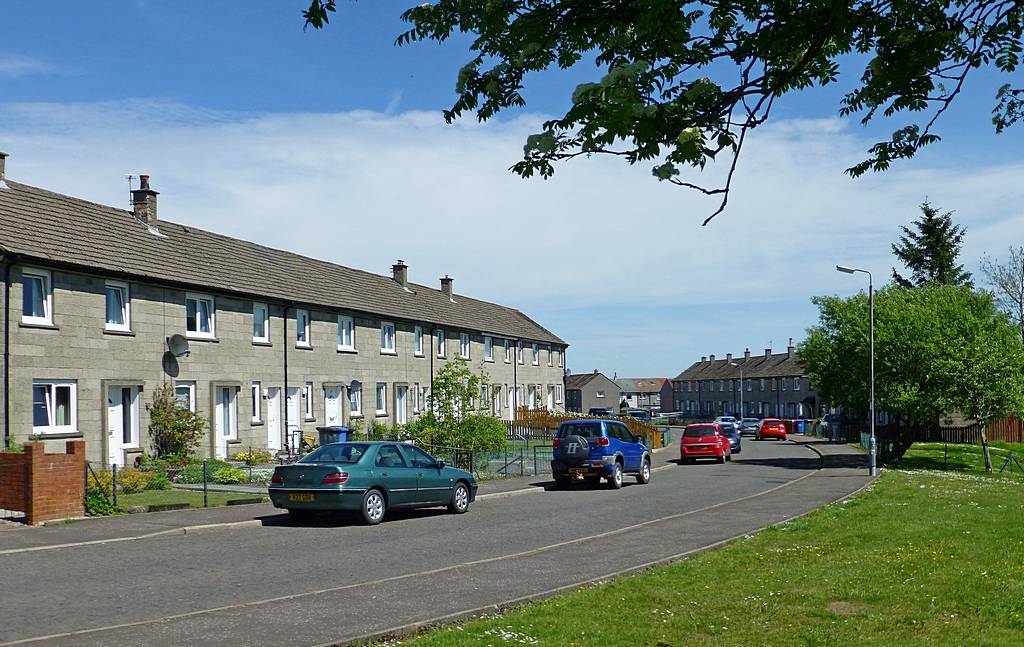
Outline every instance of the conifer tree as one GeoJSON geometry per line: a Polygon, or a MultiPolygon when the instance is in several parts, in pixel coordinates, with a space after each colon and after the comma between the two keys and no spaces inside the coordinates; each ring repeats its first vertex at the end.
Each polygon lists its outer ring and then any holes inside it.
{"type": "Polygon", "coordinates": [[[910,226],[901,226],[903,233],[898,244],[892,244],[892,251],[910,272],[910,278],[905,278],[893,267],[892,274],[895,282],[904,287],[918,287],[931,283],[943,285],[971,286],[971,276],[957,260],[967,227],[953,224],[951,211],[941,213],[926,200],[920,207],[923,215],[910,226]]]}

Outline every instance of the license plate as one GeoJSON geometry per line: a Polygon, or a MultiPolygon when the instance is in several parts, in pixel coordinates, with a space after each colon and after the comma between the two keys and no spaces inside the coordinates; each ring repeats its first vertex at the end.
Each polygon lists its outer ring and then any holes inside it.
{"type": "Polygon", "coordinates": [[[585,468],[569,468],[569,475],[584,475],[589,471],[585,468]]]}
{"type": "Polygon", "coordinates": [[[314,494],[299,494],[293,493],[288,495],[288,501],[305,502],[312,502],[316,499],[314,494]]]}

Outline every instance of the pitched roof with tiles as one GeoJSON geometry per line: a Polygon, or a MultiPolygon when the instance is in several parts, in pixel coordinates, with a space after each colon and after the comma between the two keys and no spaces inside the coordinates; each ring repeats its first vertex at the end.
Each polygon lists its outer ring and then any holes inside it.
{"type": "Polygon", "coordinates": [[[360,312],[566,346],[565,342],[519,310],[457,294],[451,300],[438,289],[410,283],[407,291],[392,278],[162,220],[156,223],[160,235],[156,235],[130,212],[6,180],[7,189],[0,189],[0,251],[32,261],[55,264],[90,272],[105,272],[142,280],[291,303],[360,312]]]}
{"type": "Polygon", "coordinates": [[[621,378],[615,380],[616,384],[620,387],[621,391],[628,393],[655,393],[660,392],[669,378],[621,378]]]}
{"type": "Polygon", "coordinates": [[[753,355],[748,359],[734,357],[730,360],[726,359],[701,361],[696,362],[679,374],[674,380],[708,380],[739,379],[739,367],[729,365],[730,361],[743,366],[743,378],[759,378],[803,376],[805,372],[796,354],[791,357],[786,353],[771,354],[767,358],[763,355],[753,355]]]}
{"type": "Polygon", "coordinates": [[[606,379],[609,379],[600,372],[595,372],[591,373],[575,374],[565,375],[565,388],[568,390],[577,390],[581,389],[593,380],[599,377],[606,379]]]}

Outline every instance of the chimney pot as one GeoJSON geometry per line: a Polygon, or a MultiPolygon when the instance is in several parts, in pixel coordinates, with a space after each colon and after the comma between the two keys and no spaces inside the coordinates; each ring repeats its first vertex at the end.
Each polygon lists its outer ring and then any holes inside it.
{"type": "Polygon", "coordinates": [[[789,338],[788,342],[787,351],[787,356],[790,360],[794,357],[794,353],[795,349],[793,343],[793,339],[789,338]]]}
{"type": "Polygon", "coordinates": [[[732,360],[732,355],[731,353],[727,353],[726,356],[726,360],[727,362],[731,362],[732,360]]]}
{"type": "Polygon", "coordinates": [[[593,372],[594,374],[598,374],[598,369],[594,369],[593,372]]]}
{"type": "Polygon", "coordinates": [[[453,295],[452,284],[453,286],[453,279],[447,275],[440,279],[441,285],[441,290],[450,300],[453,295]]]}
{"type": "Polygon", "coordinates": [[[714,362],[715,360],[715,355],[713,354],[712,353],[709,357],[709,361],[714,362]]]}
{"type": "Polygon", "coordinates": [[[403,287],[407,287],[407,282],[408,278],[407,273],[408,267],[402,259],[398,259],[396,263],[392,266],[393,274],[393,279],[403,287]]]}
{"type": "Polygon", "coordinates": [[[771,353],[771,348],[765,348],[765,359],[767,359],[770,357],[771,353]]]}
{"type": "Polygon", "coordinates": [[[141,221],[152,226],[157,220],[157,199],[158,193],[150,188],[149,179],[149,175],[140,175],[140,188],[132,191],[132,199],[133,211],[136,217],[141,221]]]}
{"type": "Polygon", "coordinates": [[[705,356],[701,356],[700,362],[703,363],[704,363],[707,361],[707,357],[705,356]]]}
{"type": "Polygon", "coordinates": [[[8,156],[8,154],[4,152],[0,151],[0,189],[7,188],[4,181],[5,177],[5,161],[8,156]]]}
{"type": "Polygon", "coordinates": [[[751,355],[750,350],[749,348],[746,348],[744,354],[744,358],[745,360],[749,360],[751,355]]]}

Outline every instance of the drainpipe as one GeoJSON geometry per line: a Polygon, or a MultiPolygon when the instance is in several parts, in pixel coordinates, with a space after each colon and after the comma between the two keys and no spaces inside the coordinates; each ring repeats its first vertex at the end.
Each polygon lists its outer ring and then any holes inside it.
{"type": "Polygon", "coordinates": [[[11,267],[14,261],[13,256],[4,256],[4,293],[5,297],[4,310],[4,349],[3,353],[4,371],[4,401],[3,405],[4,417],[3,444],[0,448],[0,452],[8,447],[10,435],[10,286],[11,267]]]}
{"type": "Polygon", "coordinates": [[[288,313],[289,309],[293,307],[293,304],[285,304],[282,319],[283,349],[284,392],[284,447],[291,455],[291,450],[290,446],[291,436],[289,426],[289,412],[288,399],[289,395],[288,380],[288,342],[289,338],[287,329],[288,313]]]}

